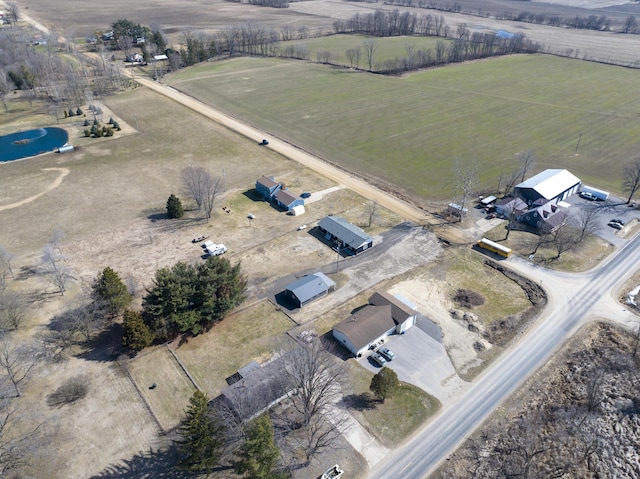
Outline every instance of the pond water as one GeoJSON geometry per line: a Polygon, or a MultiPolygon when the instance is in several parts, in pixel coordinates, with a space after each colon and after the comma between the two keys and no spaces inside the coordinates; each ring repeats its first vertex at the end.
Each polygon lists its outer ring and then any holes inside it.
{"type": "Polygon", "coordinates": [[[19,132],[3,136],[0,136],[0,162],[6,162],[37,155],[43,153],[53,151],[54,149],[64,145],[68,140],[68,133],[64,130],[60,128],[42,128],[19,132]]]}

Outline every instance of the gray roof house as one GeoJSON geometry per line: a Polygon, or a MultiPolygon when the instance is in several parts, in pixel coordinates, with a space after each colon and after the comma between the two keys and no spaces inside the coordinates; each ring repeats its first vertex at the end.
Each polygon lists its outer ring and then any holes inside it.
{"type": "Polygon", "coordinates": [[[257,368],[253,367],[246,375],[228,387],[217,397],[212,400],[221,414],[233,423],[238,424],[256,417],[288,396],[293,391],[287,375],[282,372],[285,370],[286,360],[283,356],[257,368]]]}
{"type": "Polygon", "coordinates": [[[356,357],[360,357],[373,345],[393,334],[402,334],[416,323],[418,312],[413,308],[398,298],[386,292],[376,292],[369,300],[369,304],[351,315],[347,320],[333,327],[333,336],[356,357]]]}
{"type": "Polygon", "coordinates": [[[328,239],[333,239],[339,242],[343,247],[351,251],[355,254],[365,251],[373,246],[373,239],[361,229],[345,220],[344,218],[337,216],[328,216],[319,221],[318,226],[328,239]]]}
{"type": "Polygon", "coordinates": [[[285,296],[301,307],[319,298],[328,294],[329,290],[335,287],[335,282],[319,271],[318,273],[306,276],[288,285],[285,290],[285,296]]]}
{"type": "Polygon", "coordinates": [[[521,198],[531,207],[538,200],[552,201],[556,203],[578,192],[581,181],[566,169],[548,169],[536,175],[515,186],[515,195],[521,198]]]}

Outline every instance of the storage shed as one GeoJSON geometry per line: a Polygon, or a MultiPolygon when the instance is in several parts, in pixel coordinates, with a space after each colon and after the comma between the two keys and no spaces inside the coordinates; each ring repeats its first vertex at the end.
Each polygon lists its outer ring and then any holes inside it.
{"type": "Polygon", "coordinates": [[[299,307],[301,307],[315,300],[328,294],[331,289],[335,288],[335,282],[319,271],[318,273],[306,276],[288,285],[285,289],[285,296],[291,300],[299,307]]]}
{"type": "Polygon", "coordinates": [[[318,226],[327,239],[333,239],[339,242],[342,248],[346,248],[355,254],[365,251],[373,246],[373,239],[361,229],[345,220],[344,218],[337,216],[328,216],[319,221],[318,226]]]}

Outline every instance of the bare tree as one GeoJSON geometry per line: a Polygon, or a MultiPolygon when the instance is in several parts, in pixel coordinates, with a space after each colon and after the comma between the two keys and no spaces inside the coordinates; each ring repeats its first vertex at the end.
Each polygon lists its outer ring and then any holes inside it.
{"type": "Polygon", "coordinates": [[[589,412],[595,411],[605,399],[605,394],[603,386],[604,386],[605,370],[598,367],[594,367],[588,372],[585,384],[586,397],[585,399],[587,408],[589,412]]]}
{"type": "Polygon", "coordinates": [[[65,263],[65,259],[60,250],[59,244],[62,238],[62,233],[57,231],[43,249],[41,255],[41,262],[38,268],[38,272],[46,277],[57,289],[62,296],[66,290],[66,286],[68,282],[72,277],[70,270],[65,263]]]}
{"type": "Polygon", "coordinates": [[[209,221],[216,200],[221,193],[223,193],[224,187],[224,182],[223,178],[207,175],[205,185],[204,183],[203,200],[203,208],[207,222],[209,221]]]}
{"type": "Polygon", "coordinates": [[[520,164],[520,182],[523,182],[528,174],[535,164],[536,160],[536,157],[532,149],[527,151],[518,153],[517,157],[520,164]]]}
{"type": "Polygon", "coordinates": [[[640,157],[636,158],[625,167],[623,171],[623,182],[622,186],[624,192],[628,192],[629,196],[626,203],[629,204],[634,195],[640,187],[640,157]]]}
{"type": "Polygon", "coordinates": [[[359,45],[358,47],[349,49],[345,51],[345,55],[350,62],[350,67],[353,68],[355,63],[356,68],[360,67],[359,66],[360,54],[361,54],[359,45]]]}
{"type": "MultiPolygon", "coordinates": [[[[14,477],[14,475],[8,476],[11,472],[28,463],[34,452],[43,445],[39,442],[39,431],[42,427],[43,423],[36,424],[35,427],[25,428],[25,418],[15,409],[11,400],[3,398],[0,402],[0,477],[14,477]],[[16,427],[19,423],[21,427],[16,427]]],[[[16,477],[20,477],[19,473],[16,477]]]]}
{"type": "Polygon", "coordinates": [[[553,243],[557,251],[557,256],[553,259],[559,259],[562,254],[576,247],[579,243],[579,233],[575,229],[568,225],[563,225],[553,233],[553,243]]]}
{"type": "Polygon", "coordinates": [[[0,244],[0,293],[5,290],[6,286],[6,279],[9,277],[14,277],[14,275],[11,263],[15,257],[15,255],[11,253],[5,248],[0,244]]]}
{"type": "Polygon", "coordinates": [[[505,196],[509,195],[513,189],[516,184],[518,183],[518,179],[521,173],[517,170],[513,170],[507,179],[503,189],[505,196]]]}
{"type": "Polygon", "coordinates": [[[345,432],[348,427],[347,415],[345,411],[341,409],[334,408],[330,414],[330,418],[319,415],[312,418],[308,424],[303,428],[292,433],[290,437],[295,446],[294,447],[304,455],[307,466],[314,457],[327,449],[336,449],[336,440],[345,432]]]}
{"type": "Polygon", "coordinates": [[[471,195],[476,189],[478,170],[478,166],[477,161],[473,160],[466,164],[463,164],[457,159],[455,164],[456,184],[456,189],[460,199],[459,205],[460,207],[460,220],[461,222],[464,215],[465,207],[471,195]]]}
{"type": "Polygon", "coordinates": [[[369,71],[372,71],[374,56],[378,48],[378,45],[375,39],[371,38],[370,39],[366,39],[363,43],[364,48],[368,63],[369,71]]]}
{"type": "Polygon", "coordinates": [[[77,341],[90,341],[95,333],[103,329],[108,321],[106,313],[107,309],[107,304],[102,301],[91,301],[85,297],[81,297],[73,302],[73,306],[63,313],[54,317],[51,322],[52,330],[66,333],[60,335],[63,338],[70,338],[77,341]]]}
{"type": "Polygon", "coordinates": [[[632,334],[632,356],[634,359],[637,357],[638,353],[640,350],[640,323],[637,323],[634,328],[632,334]]]}
{"type": "Polygon", "coordinates": [[[25,295],[15,292],[8,292],[0,295],[0,330],[17,330],[24,317],[29,305],[29,301],[25,295]]]}
{"type": "Polygon", "coordinates": [[[20,388],[20,384],[27,379],[29,374],[36,363],[34,351],[30,348],[26,346],[14,345],[8,336],[5,333],[0,339],[0,367],[6,375],[6,377],[11,383],[15,391],[17,398],[22,396],[20,388]]]}
{"type": "Polygon", "coordinates": [[[7,10],[6,15],[10,22],[13,24],[17,23],[20,17],[20,10],[18,5],[14,2],[7,2],[6,4],[7,10]]]}
{"type": "Polygon", "coordinates": [[[592,234],[597,229],[599,222],[599,218],[601,211],[596,205],[587,205],[579,210],[578,214],[573,216],[571,222],[579,231],[578,243],[581,243],[587,234],[592,234]]]}
{"type": "Polygon", "coordinates": [[[336,379],[343,376],[345,372],[345,365],[324,348],[318,339],[309,344],[302,345],[290,352],[287,362],[286,374],[295,393],[293,397],[293,406],[300,416],[299,427],[306,427],[315,418],[319,415],[327,415],[329,408],[340,398],[340,389],[336,379]]]}

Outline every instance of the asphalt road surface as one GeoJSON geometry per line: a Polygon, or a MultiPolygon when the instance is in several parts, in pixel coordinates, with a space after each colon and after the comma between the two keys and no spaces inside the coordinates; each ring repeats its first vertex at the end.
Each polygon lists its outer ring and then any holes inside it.
{"type": "Polygon", "coordinates": [[[403,446],[395,450],[370,472],[368,478],[391,478],[414,479],[428,477],[495,409],[545,362],[596,310],[599,316],[605,315],[611,320],[628,323],[630,314],[625,308],[614,300],[611,293],[633,274],[640,265],[640,241],[636,237],[607,262],[596,269],[582,274],[557,273],[541,268],[537,268],[517,258],[507,262],[519,272],[541,283],[551,300],[543,315],[529,333],[522,338],[491,367],[475,380],[474,385],[456,402],[446,406],[438,416],[403,446]],[[597,308],[602,303],[608,308],[597,308]]]}

